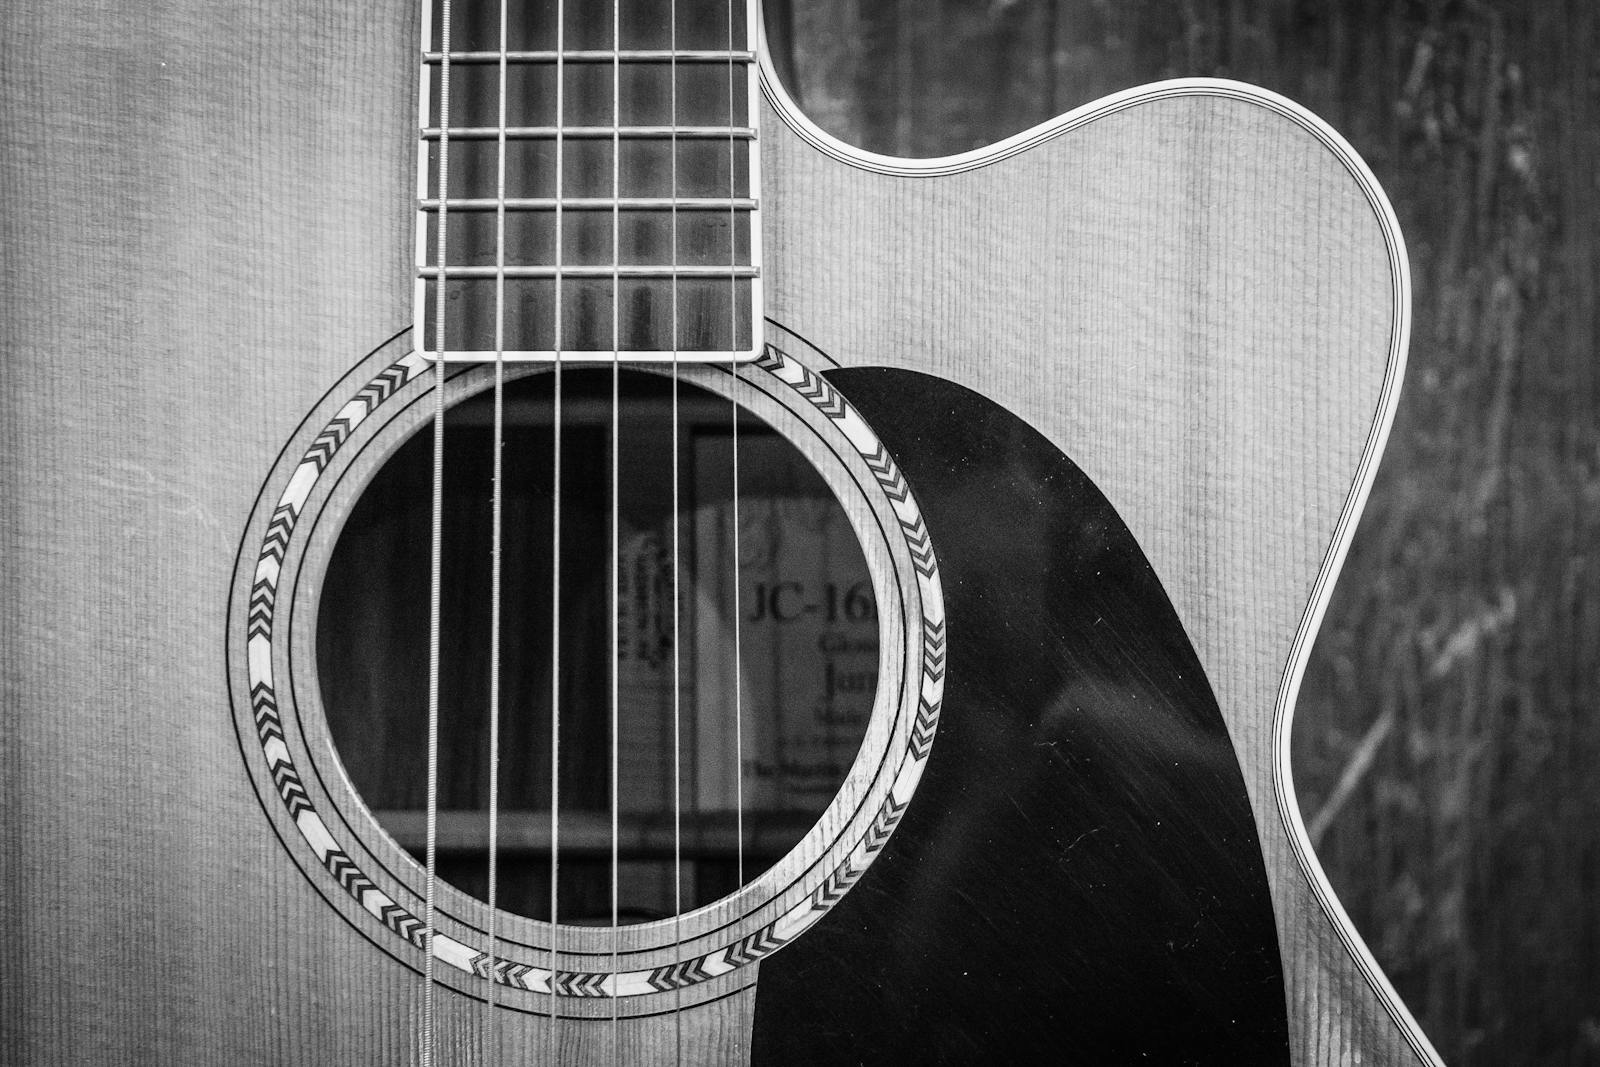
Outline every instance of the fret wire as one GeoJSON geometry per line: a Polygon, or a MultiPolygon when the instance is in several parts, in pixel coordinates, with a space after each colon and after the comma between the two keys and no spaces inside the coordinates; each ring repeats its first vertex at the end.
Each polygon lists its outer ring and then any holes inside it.
{"type": "MultiPolygon", "coordinates": [[[[758,204],[753,197],[709,197],[687,198],[663,197],[624,197],[616,199],[589,197],[585,198],[566,198],[558,206],[568,211],[624,210],[720,211],[730,207],[742,211],[757,210],[758,204]]],[[[556,209],[558,203],[555,198],[507,198],[503,201],[491,198],[450,198],[448,208],[452,211],[483,211],[496,210],[503,204],[507,211],[543,211],[556,209]]],[[[438,199],[430,198],[419,201],[419,208],[425,212],[437,212],[439,205],[438,199]]],[[[671,162],[675,170],[676,158],[671,162]]]]}
{"type": "MultiPolygon", "coordinates": [[[[610,278],[614,274],[621,278],[704,278],[720,280],[732,276],[736,278],[756,278],[760,268],[744,265],[725,267],[711,265],[681,264],[675,269],[669,265],[630,264],[574,265],[559,266],[509,265],[502,268],[506,278],[610,278]]],[[[496,278],[502,269],[493,266],[456,265],[445,268],[444,275],[449,278],[496,278]]],[[[418,276],[427,280],[440,277],[439,267],[429,266],[418,269],[418,276]]]]}
{"type": "MultiPolygon", "coordinates": [[[[580,140],[623,139],[633,143],[703,142],[726,141],[747,142],[751,147],[741,150],[736,143],[729,153],[730,193],[737,193],[742,185],[749,184],[747,195],[693,197],[621,196],[618,188],[615,200],[597,196],[567,198],[558,207],[553,196],[506,197],[503,211],[523,216],[570,211],[586,213],[609,209],[615,217],[616,212],[725,212],[730,218],[730,238],[736,258],[744,256],[743,243],[748,239],[751,251],[744,262],[758,268],[759,201],[754,193],[756,165],[753,142],[760,136],[754,121],[758,96],[755,74],[757,33],[752,22],[742,40],[737,30],[739,10],[731,9],[729,47],[685,48],[590,49],[563,47],[564,38],[540,49],[506,50],[504,64],[546,62],[558,73],[558,96],[565,92],[565,64],[611,62],[614,83],[628,72],[618,70],[625,62],[636,70],[639,64],[658,63],[672,78],[675,91],[679,64],[704,66],[719,63],[729,75],[730,125],[679,125],[676,108],[668,125],[624,124],[616,113],[610,126],[567,126],[564,110],[558,126],[549,125],[550,119],[532,115],[533,123],[526,126],[457,124],[446,130],[442,123],[419,130],[420,158],[427,167],[437,163],[437,146],[445,136],[466,146],[449,152],[453,162],[476,143],[504,138],[531,145],[569,137],[580,140]],[[738,105],[736,76],[748,82],[748,108],[738,105]],[[736,170],[746,156],[749,160],[749,181],[744,183],[736,170]],[[732,125],[743,114],[745,125],[732,125]]],[[[761,330],[759,307],[763,290],[758,270],[730,272],[730,327],[734,336],[725,341],[712,335],[708,339],[709,351],[733,351],[742,340],[741,325],[752,326],[752,343],[743,345],[747,353],[758,347],[761,330]]],[[[418,246],[424,247],[436,231],[436,219],[445,211],[480,212],[503,210],[497,198],[482,196],[458,196],[443,204],[425,194],[418,199],[418,246]]],[[[423,52],[424,89],[429,82],[428,74],[448,64],[501,63],[500,51],[463,49],[446,51],[437,48],[423,52]]],[[[548,330],[546,323],[526,323],[514,315],[505,324],[507,344],[520,352],[552,348],[548,334],[536,342],[537,330],[548,330]]],[[[517,270],[521,267],[545,267],[549,260],[543,255],[524,256],[511,247],[506,250],[514,265],[510,278],[583,277],[582,270],[563,275],[555,270],[517,270]]],[[[423,322],[429,313],[428,302],[438,306],[431,283],[440,277],[434,270],[418,270],[416,321],[423,322]]],[[[567,308],[561,300],[559,318],[583,329],[605,330],[599,320],[604,311],[567,308]]],[[[485,352],[492,346],[486,330],[476,339],[455,347],[485,352]]],[[[675,277],[650,271],[624,270],[618,276],[624,278],[675,277]]],[[[657,335],[667,329],[666,316],[658,316],[646,332],[657,335]]],[[[663,350],[672,348],[665,339],[655,337],[640,349],[663,350]]],[[[513,218],[508,224],[507,240],[514,240],[510,227],[524,225],[513,218]]],[[[548,302],[551,292],[544,288],[535,299],[548,302]]],[[[445,277],[459,285],[463,277],[446,273],[445,277]]],[[[641,293],[641,299],[665,299],[664,292],[652,297],[641,293]]],[[[679,163],[674,148],[672,163],[679,163]]],[[[454,288],[448,295],[459,296],[454,288]]],[[[432,83],[437,88],[437,72],[432,83]]]]}
{"type": "MultiPolygon", "coordinates": [[[[737,140],[754,140],[757,131],[750,127],[695,126],[637,126],[596,126],[559,128],[552,126],[494,127],[454,127],[449,130],[451,140],[481,141],[497,139],[502,133],[511,140],[536,140],[561,136],[573,139],[604,140],[692,139],[737,140]]],[[[422,139],[431,141],[441,139],[441,127],[427,127],[422,130],[422,139]]]]}
{"type": "MultiPolygon", "coordinates": [[[[751,280],[746,306],[750,317],[751,334],[749,351],[758,357],[762,348],[763,325],[761,311],[763,300],[763,280],[759,275],[751,280]]],[[[752,127],[758,126],[758,103],[761,99],[760,74],[757,64],[748,64],[744,69],[746,110],[752,127]]],[[[759,200],[761,156],[756,149],[756,142],[752,141],[746,144],[747,172],[745,194],[751,200],[759,200]]],[[[746,7],[745,47],[753,52],[760,44],[761,22],[759,0],[750,0],[746,7]]],[[[758,267],[762,261],[760,214],[753,211],[747,219],[749,263],[758,267]]]]}
{"type": "MultiPolygon", "coordinates": [[[[602,349],[588,349],[568,348],[562,351],[560,357],[563,363],[609,363],[612,349],[608,346],[602,349]]],[[[670,348],[624,348],[620,350],[629,362],[670,364],[673,354],[670,348]]],[[[726,347],[715,350],[687,350],[680,348],[678,354],[680,362],[726,365],[729,361],[726,347]]],[[[444,362],[470,364],[492,363],[495,353],[486,349],[448,351],[443,354],[444,362]]],[[[552,350],[517,350],[507,349],[504,355],[506,362],[536,362],[553,363],[556,357],[552,350]]],[[[759,353],[739,353],[736,361],[744,363],[757,361],[759,353]]],[[[428,352],[425,357],[430,361],[439,359],[438,353],[428,352]]]]}
{"type": "MultiPolygon", "coordinates": [[[[748,64],[756,61],[756,54],[750,51],[700,50],[663,50],[642,49],[621,51],[620,58],[622,62],[654,63],[721,63],[729,61],[748,64]]],[[[555,50],[508,51],[507,58],[510,63],[552,63],[559,62],[593,64],[613,62],[613,53],[609,50],[568,50],[558,55],[555,50]]],[[[500,53],[492,51],[461,51],[450,54],[451,63],[488,64],[499,61],[500,53]]],[[[444,60],[441,52],[424,53],[424,63],[438,65],[444,60]]]]}

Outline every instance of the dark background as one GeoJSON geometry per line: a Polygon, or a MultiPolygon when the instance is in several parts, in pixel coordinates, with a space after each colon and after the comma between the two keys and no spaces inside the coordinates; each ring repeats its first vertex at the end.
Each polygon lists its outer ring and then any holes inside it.
{"type": "Polygon", "coordinates": [[[777,63],[806,111],[823,127],[853,144],[901,155],[938,155],[977,147],[1117,89],[1167,77],[1205,75],[1254,81],[1303,103],[1336,126],[1366,159],[1393,201],[1410,249],[1415,315],[1407,377],[1392,438],[1306,678],[1294,735],[1296,776],[1309,829],[1333,884],[1376,955],[1448,1063],[1600,1063],[1600,672],[1600,379],[1596,280],[1600,275],[1600,5],[1593,0],[1344,0],[764,0],[777,63]]]}

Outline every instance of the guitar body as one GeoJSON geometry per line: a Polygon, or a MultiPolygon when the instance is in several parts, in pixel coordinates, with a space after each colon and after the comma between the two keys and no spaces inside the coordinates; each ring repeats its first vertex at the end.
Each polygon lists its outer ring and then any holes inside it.
{"type": "MultiPolygon", "coordinates": [[[[1407,1063],[1433,1054],[1344,917],[1308,849],[1287,772],[1293,694],[1392,417],[1408,323],[1404,252],[1382,193],[1344,142],[1288,103],[1224,83],[1173,83],[1117,96],[970,157],[915,163],[851,152],[809,125],[772,83],[761,121],[768,340],[829,382],[871,421],[919,499],[945,575],[950,674],[940,738],[906,823],[837,911],[690,1012],[625,1018],[601,1041],[592,1020],[562,1020],[559,1058],[577,1063],[950,1061],[1186,1062],[1407,1063]]],[[[415,1057],[421,963],[362,925],[361,910],[307,877],[285,815],[264,792],[239,715],[240,582],[268,527],[259,498],[356,389],[408,351],[416,20],[405,4],[379,10],[310,3],[220,6],[185,1],[159,8],[87,3],[8,8],[0,89],[7,242],[0,297],[6,432],[4,818],[0,915],[10,933],[0,1009],[6,1059],[20,1063],[399,1063],[415,1057]]],[[[547,1049],[549,1018],[448,991],[436,1004],[439,1062],[526,1062],[547,1049]]]]}

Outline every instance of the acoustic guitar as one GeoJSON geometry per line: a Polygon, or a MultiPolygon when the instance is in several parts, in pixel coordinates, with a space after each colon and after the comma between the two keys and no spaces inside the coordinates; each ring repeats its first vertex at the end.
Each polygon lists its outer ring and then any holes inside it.
{"type": "Polygon", "coordinates": [[[909,161],[848,148],[805,118],[772,72],[754,0],[435,0],[409,5],[67,1],[5,9],[5,410],[4,1059],[25,1064],[1436,1063],[1438,1059],[1349,924],[1308,846],[1287,764],[1295,690],[1393,418],[1409,329],[1406,257],[1393,214],[1373,176],[1337,133],[1293,103],[1245,84],[1189,79],[1129,89],[973,153],[909,161]]]}

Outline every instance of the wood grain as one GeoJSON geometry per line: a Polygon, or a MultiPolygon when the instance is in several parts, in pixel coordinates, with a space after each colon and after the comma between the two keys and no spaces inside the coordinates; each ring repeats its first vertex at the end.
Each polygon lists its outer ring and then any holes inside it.
{"type": "Polygon", "coordinates": [[[1113,113],[994,165],[934,178],[878,173],[825,157],[774,118],[765,121],[772,316],[846,365],[885,365],[933,371],[975,389],[1030,421],[1085,470],[1128,522],[1166,587],[1209,676],[1235,742],[1260,827],[1279,924],[1297,1063],[1409,1062],[1414,1055],[1352,961],[1312,894],[1284,831],[1274,779],[1274,714],[1297,628],[1355,479],[1383,394],[1397,309],[1390,260],[1377,217],[1348,169],[1315,137],[1271,110],[1240,100],[1195,96],[1161,100],[1113,113]]]}
{"type": "MultiPolygon", "coordinates": [[[[410,1056],[421,985],[328,907],[286,855],[242,768],[229,714],[223,639],[235,551],[262,480],[300,420],[351,366],[408,320],[415,21],[407,5],[376,11],[306,0],[267,5],[69,3],[7,6],[0,92],[7,257],[0,269],[7,516],[4,522],[4,922],[11,935],[0,1014],[8,1054],[25,1063],[397,1063],[410,1056]]],[[[1346,171],[1306,132],[1246,103],[1197,99],[1138,106],[997,165],[936,180],[875,175],[822,156],[765,116],[770,314],[845,364],[918,367],[969,385],[1022,414],[1090,472],[1140,538],[1188,628],[1232,729],[1263,833],[1289,981],[1297,1063],[1404,1062],[1411,1054],[1314,901],[1280,827],[1272,775],[1272,715],[1291,643],[1373,420],[1395,313],[1381,235],[1346,171]]],[[[537,1026],[450,995],[439,1009],[445,1062],[530,1057],[541,1045],[537,1026]]],[[[697,1060],[733,1056],[748,1025],[748,995],[685,1023],[697,1060]]],[[[643,1021],[622,1031],[630,1063],[676,1048],[676,1034],[643,1021]]],[[[563,1028],[564,1061],[605,1058],[563,1028]]]]}

